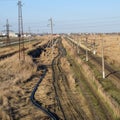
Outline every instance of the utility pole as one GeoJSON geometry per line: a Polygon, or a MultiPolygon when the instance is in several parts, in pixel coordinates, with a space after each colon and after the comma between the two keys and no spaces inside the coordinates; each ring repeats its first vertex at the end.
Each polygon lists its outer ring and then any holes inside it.
{"type": "Polygon", "coordinates": [[[30,47],[30,43],[31,35],[31,27],[28,28],[28,29],[29,41],[29,45],[30,47]]]}
{"type": "Polygon", "coordinates": [[[31,27],[28,27],[28,32],[30,36],[31,34],[31,27]]]}
{"type": "Polygon", "coordinates": [[[93,53],[95,56],[96,52],[95,43],[95,39],[93,39],[93,53]]]}
{"type": "Polygon", "coordinates": [[[95,38],[93,40],[93,53],[95,56],[96,52],[96,35],[94,33],[95,38]]]}
{"type": "Polygon", "coordinates": [[[19,43],[19,61],[21,58],[21,53],[22,51],[23,59],[24,61],[25,59],[25,52],[24,45],[23,32],[23,24],[22,11],[22,4],[21,0],[19,0],[18,3],[18,29],[19,35],[18,33],[19,43]],[[22,50],[21,47],[21,42],[22,44],[22,50]]]}
{"type": "Polygon", "coordinates": [[[51,17],[49,20],[50,21],[51,33],[52,46],[52,59],[53,57],[53,48],[54,50],[53,45],[53,40],[52,35],[53,37],[53,21],[51,17]]]}
{"type": "Polygon", "coordinates": [[[88,61],[88,51],[87,46],[88,48],[88,42],[87,44],[88,40],[88,36],[86,36],[86,61],[88,61]]]}
{"type": "Polygon", "coordinates": [[[10,41],[9,34],[9,28],[10,26],[7,18],[6,23],[6,34],[7,36],[6,45],[10,45],[10,41]]]}
{"type": "Polygon", "coordinates": [[[80,47],[79,40],[79,35],[77,35],[77,54],[79,54],[79,45],[80,47]]]}
{"type": "Polygon", "coordinates": [[[51,33],[53,36],[53,22],[52,18],[49,19],[51,28],[51,33]]]}
{"type": "Polygon", "coordinates": [[[105,76],[105,70],[104,57],[104,40],[102,36],[102,76],[104,80],[105,76]]]}

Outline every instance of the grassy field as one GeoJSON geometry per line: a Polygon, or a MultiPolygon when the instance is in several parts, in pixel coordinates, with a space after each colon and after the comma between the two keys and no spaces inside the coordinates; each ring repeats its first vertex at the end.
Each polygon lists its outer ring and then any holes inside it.
{"type": "MultiPolygon", "coordinates": [[[[42,106],[55,112],[58,116],[62,116],[60,111],[59,106],[55,100],[55,94],[54,90],[53,83],[51,64],[53,59],[58,53],[57,45],[55,46],[53,54],[50,46],[44,49],[40,55],[36,60],[35,64],[32,59],[33,58],[28,55],[29,51],[35,50],[41,47],[46,44],[51,37],[49,36],[40,36],[42,37],[37,36],[35,42],[27,43],[24,46],[28,48],[25,53],[26,56],[25,61],[21,60],[19,62],[18,52],[13,55],[0,60],[0,88],[1,92],[0,97],[0,119],[6,120],[17,119],[25,120],[28,119],[30,120],[37,119],[49,120],[49,117],[34,107],[30,101],[30,95],[35,85],[39,79],[41,74],[42,74],[42,70],[38,70],[39,66],[45,65],[47,68],[47,73],[37,91],[35,95],[36,100],[40,102],[42,106]]],[[[64,38],[62,42],[67,52],[67,56],[62,57],[59,63],[60,68],[58,69],[62,72],[57,72],[59,80],[57,80],[58,88],[60,94],[64,110],[66,114],[70,113],[70,116],[79,120],[80,113],[85,118],[89,120],[104,119],[115,120],[119,119],[119,115],[120,109],[119,110],[120,102],[120,94],[119,96],[120,89],[114,84],[110,78],[103,80],[100,72],[100,68],[94,62],[90,61],[86,63],[84,59],[85,56],[82,54],[78,56],[76,52],[76,49],[71,46],[64,38]],[[66,76],[66,80],[61,78],[62,75],[66,76]]],[[[1,50],[0,55],[8,54],[12,51],[16,51],[18,48],[18,46],[13,46],[15,47],[9,48],[10,47],[0,49],[1,50]]],[[[101,54],[100,49],[100,43],[96,43],[97,55],[101,54]]],[[[85,44],[84,43],[85,38],[83,38],[81,43],[85,44]]],[[[115,61],[114,68],[117,64],[115,61]]],[[[89,43],[90,41],[90,35],[89,37],[89,43]]],[[[107,59],[105,60],[110,62],[107,59]]],[[[107,37],[109,36],[104,36],[107,37]]]]}
{"type": "Polygon", "coordinates": [[[95,48],[96,52],[97,55],[101,57],[102,55],[102,39],[103,41],[104,49],[104,53],[105,61],[106,61],[115,68],[115,69],[120,70],[120,36],[118,35],[86,35],[88,36],[84,35],[79,36],[77,35],[72,35],[73,38],[80,43],[81,43],[85,45],[86,45],[86,37],[87,39],[87,43],[89,47],[91,50],[92,52],[94,48],[95,48]],[[95,47],[94,46],[95,43],[95,47]]]}

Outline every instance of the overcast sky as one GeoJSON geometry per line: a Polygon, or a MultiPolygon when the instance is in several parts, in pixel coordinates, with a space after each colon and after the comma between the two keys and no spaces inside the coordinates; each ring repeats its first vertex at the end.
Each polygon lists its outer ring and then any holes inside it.
{"type": "MultiPolygon", "coordinates": [[[[54,25],[54,32],[56,33],[60,33],[67,32],[65,33],[76,32],[120,32],[120,0],[22,0],[23,6],[22,10],[23,10],[24,31],[24,32],[28,32],[30,27],[31,32],[50,32],[50,27],[47,25],[51,22],[47,21],[52,17],[54,25]]],[[[18,26],[18,8],[17,4],[18,0],[0,0],[0,31],[6,29],[3,27],[6,23],[6,19],[8,19],[11,26],[10,29],[13,30],[17,32],[18,26]]]]}

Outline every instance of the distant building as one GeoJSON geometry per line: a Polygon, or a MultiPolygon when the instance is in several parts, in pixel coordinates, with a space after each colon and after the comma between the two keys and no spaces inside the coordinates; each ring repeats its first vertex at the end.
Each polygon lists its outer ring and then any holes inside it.
{"type": "Polygon", "coordinates": [[[14,32],[9,32],[9,37],[18,37],[18,35],[14,32]]]}

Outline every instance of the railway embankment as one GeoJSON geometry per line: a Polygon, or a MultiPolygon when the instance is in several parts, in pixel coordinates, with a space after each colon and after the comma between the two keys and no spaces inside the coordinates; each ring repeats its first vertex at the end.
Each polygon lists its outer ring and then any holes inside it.
{"type": "MultiPolygon", "coordinates": [[[[82,52],[81,50],[79,56],[76,52],[76,47],[73,48],[72,52],[70,52],[70,47],[66,47],[69,49],[67,50],[68,56],[68,60],[72,63],[70,64],[74,63],[77,64],[76,67],[78,66],[81,68],[77,70],[75,74],[77,74],[77,72],[81,71],[82,73],[85,77],[85,79],[87,83],[92,90],[95,95],[95,97],[96,95],[98,100],[99,98],[100,104],[104,104],[103,105],[106,109],[106,114],[108,113],[112,117],[115,119],[120,118],[120,106],[119,102],[120,97],[119,95],[120,89],[119,89],[114,85],[110,79],[106,78],[107,79],[102,79],[101,73],[100,72],[98,68],[97,70],[97,66],[91,62],[90,61],[86,62],[84,58],[85,57],[82,52]]],[[[71,44],[67,45],[69,46],[71,44]]],[[[75,72],[75,69],[74,70],[75,72]]]]}

